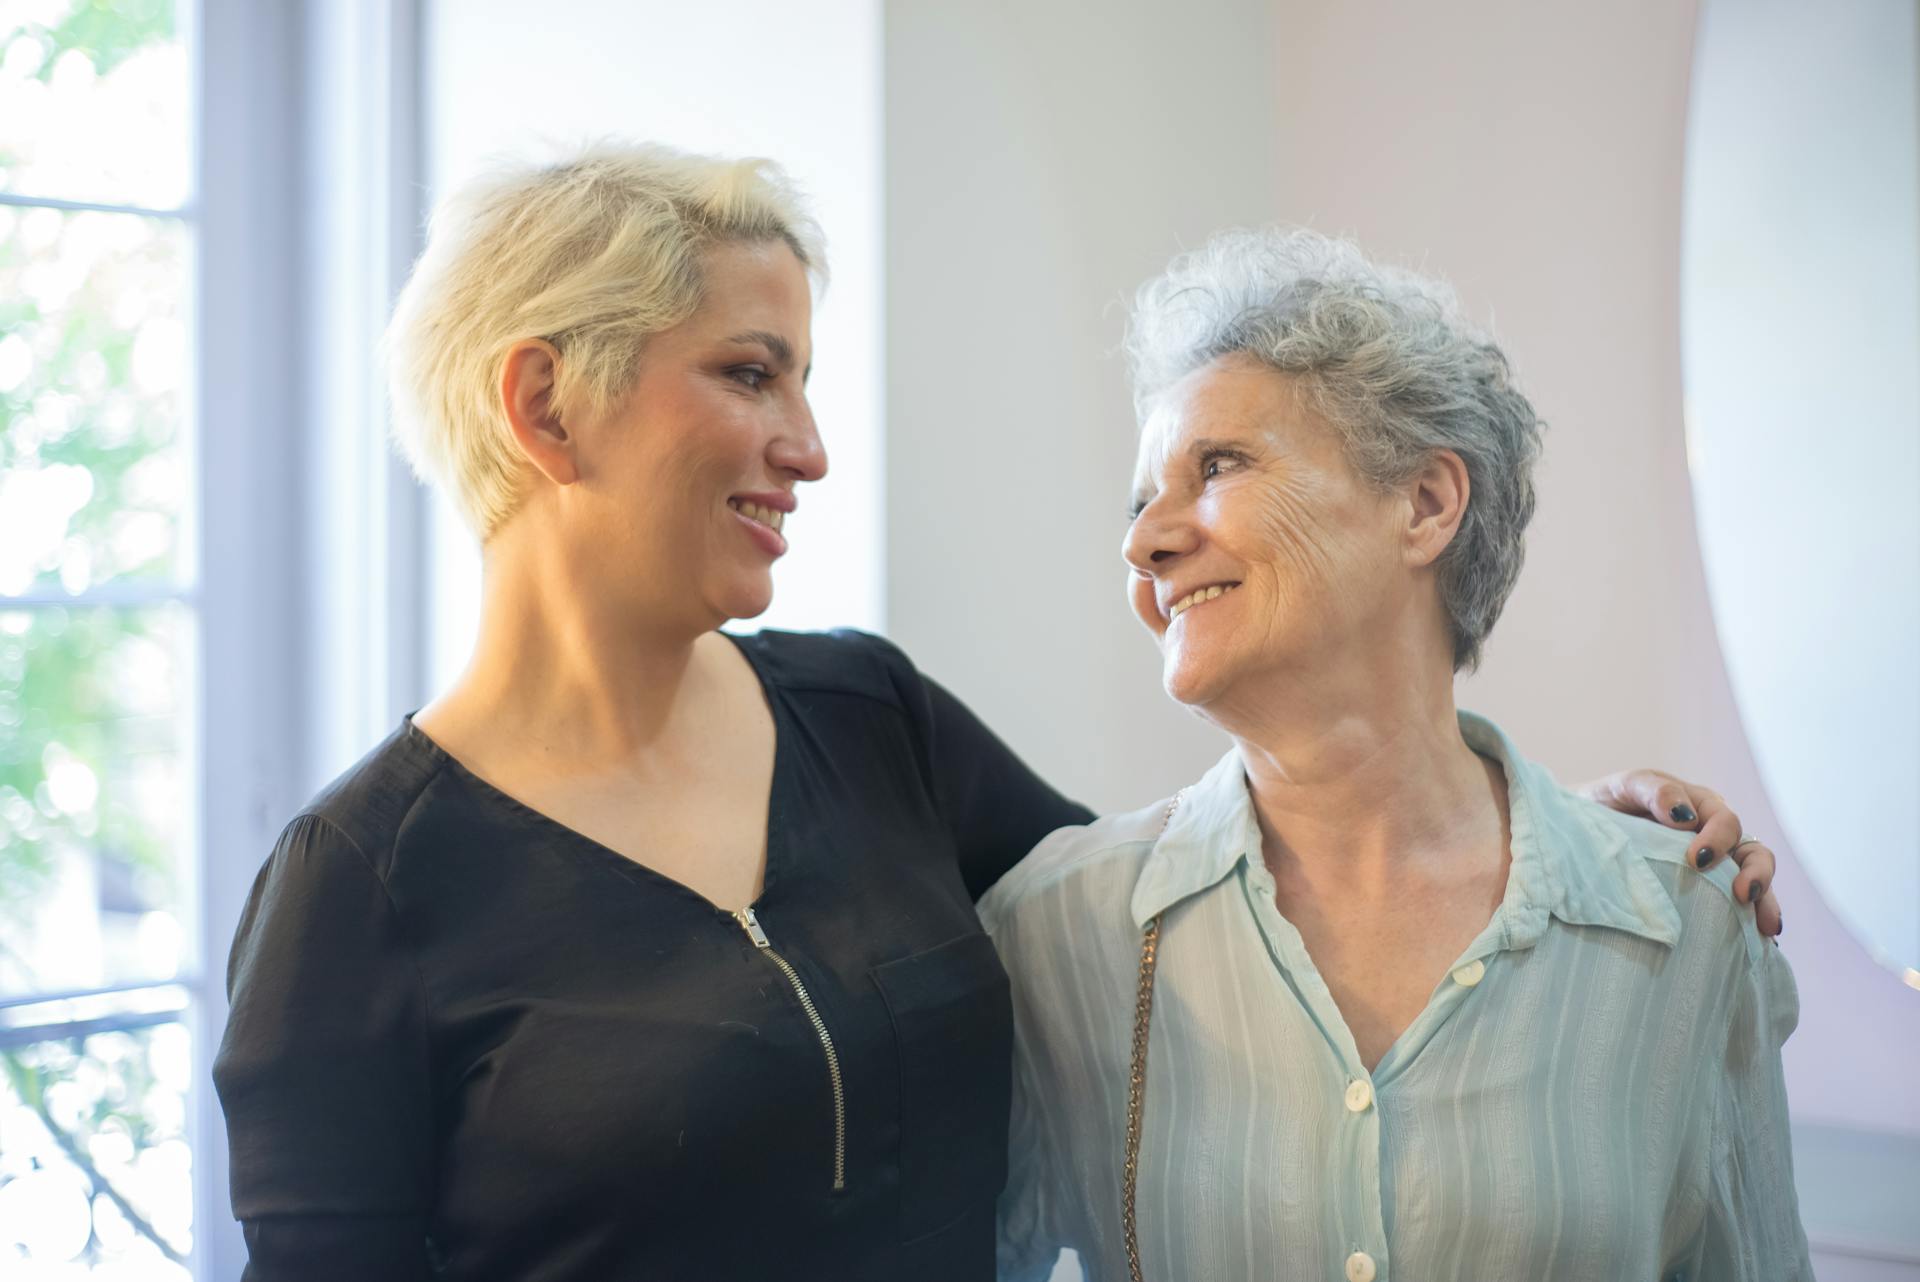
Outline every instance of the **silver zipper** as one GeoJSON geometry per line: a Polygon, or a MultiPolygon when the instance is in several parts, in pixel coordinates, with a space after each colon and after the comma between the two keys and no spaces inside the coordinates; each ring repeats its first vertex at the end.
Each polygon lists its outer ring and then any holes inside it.
{"type": "Polygon", "coordinates": [[[814,1029],[824,1052],[833,1097],[835,1138],[832,1189],[837,1192],[845,1189],[846,1113],[844,1086],[837,1052],[825,1022],[799,976],[790,963],[773,949],[752,908],[732,912],[756,947],[765,953],[779,968],[791,986],[804,1012],[814,1029]]]}

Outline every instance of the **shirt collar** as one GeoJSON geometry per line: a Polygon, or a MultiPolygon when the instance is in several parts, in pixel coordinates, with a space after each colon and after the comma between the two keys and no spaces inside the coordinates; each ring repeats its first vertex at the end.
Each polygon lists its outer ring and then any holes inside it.
{"type": "Polygon", "coordinates": [[[1183,790],[1174,801],[1171,816],[1148,856],[1135,887],[1130,907],[1136,924],[1143,929],[1150,920],[1178,902],[1206,890],[1227,876],[1244,859],[1258,861],[1262,843],[1238,748],[1231,749],[1197,783],[1183,790]]]}
{"type": "Polygon", "coordinates": [[[1599,926],[1622,930],[1671,947],[1680,939],[1680,916],[1671,896],[1616,819],[1561,787],[1545,768],[1521,757],[1510,739],[1492,721],[1464,711],[1458,715],[1463,737],[1474,750],[1499,762],[1507,777],[1512,854],[1507,892],[1492,924],[1502,932],[1501,947],[1528,948],[1544,933],[1549,915],[1569,924],[1599,926]]]}
{"type": "MultiPolygon", "coordinates": [[[[1522,758],[1506,735],[1488,719],[1461,711],[1458,722],[1467,744],[1500,764],[1507,777],[1512,854],[1507,890],[1489,928],[1498,948],[1528,948],[1540,938],[1551,916],[1570,924],[1611,927],[1671,946],[1678,942],[1681,919],[1671,897],[1619,825],[1564,789],[1541,767],[1522,758]]],[[[1243,862],[1260,860],[1261,838],[1238,749],[1229,751],[1199,782],[1184,791],[1144,864],[1131,901],[1132,916],[1139,927],[1176,904],[1217,884],[1243,862]]]]}

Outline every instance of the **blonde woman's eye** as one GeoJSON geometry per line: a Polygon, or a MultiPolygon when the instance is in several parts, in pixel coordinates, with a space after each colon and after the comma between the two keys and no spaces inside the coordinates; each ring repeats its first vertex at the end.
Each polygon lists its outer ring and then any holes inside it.
{"type": "Polygon", "coordinates": [[[751,389],[758,390],[772,375],[763,368],[755,366],[735,367],[729,371],[729,376],[751,389]]]}

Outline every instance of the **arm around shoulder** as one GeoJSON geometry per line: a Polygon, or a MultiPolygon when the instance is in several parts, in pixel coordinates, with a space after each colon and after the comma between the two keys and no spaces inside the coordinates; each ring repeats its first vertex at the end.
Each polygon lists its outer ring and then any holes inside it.
{"type": "Polygon", "coordinates": [[[900,648],[881,638],[870,638],[915,723],[930,790],[955,840],[963,877],[977,900],[1047,834],[1063,826],[1090,822],[1093,812],[1062,795],[1034,771],[954,694],[920,672],[900,648]]]}

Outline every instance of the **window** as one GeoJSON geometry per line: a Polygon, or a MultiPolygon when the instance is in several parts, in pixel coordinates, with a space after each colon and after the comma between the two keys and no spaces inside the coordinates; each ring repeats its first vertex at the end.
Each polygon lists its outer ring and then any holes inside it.
{"type": "Polygon", "coordinates": [[[171,0],[21,0],[0,4],[0,1274],[27,1262],[155,1279],[188,1277],[193,1225],[191,1120],[195,1077],[188,1019],[194,1001],[196,729],[197,615],[190,314],[195,225],[189,194],[193,149],[188,53],[171,0]]]}

